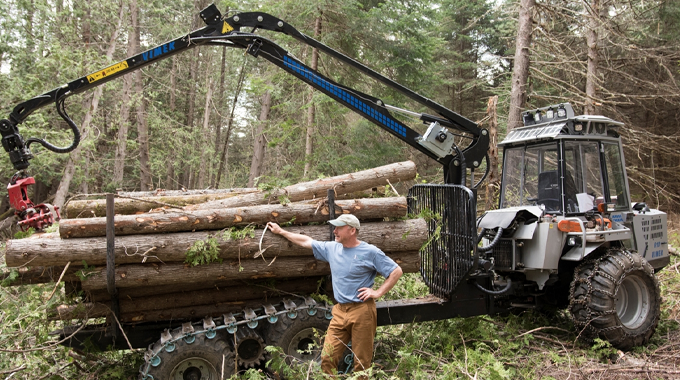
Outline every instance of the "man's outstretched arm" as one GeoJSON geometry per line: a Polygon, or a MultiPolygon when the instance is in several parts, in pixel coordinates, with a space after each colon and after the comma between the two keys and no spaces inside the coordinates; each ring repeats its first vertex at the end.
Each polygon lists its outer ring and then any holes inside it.
{"type": "Polygon", "coordinates": [[[282,236],[293,243],[304,248],[311,249],[313,240],[311,237],[304,235],[290,232],[283,229],[277,224],[273,222],[270,222],[266,224],[274,234],[277,234],[282,236]]]}

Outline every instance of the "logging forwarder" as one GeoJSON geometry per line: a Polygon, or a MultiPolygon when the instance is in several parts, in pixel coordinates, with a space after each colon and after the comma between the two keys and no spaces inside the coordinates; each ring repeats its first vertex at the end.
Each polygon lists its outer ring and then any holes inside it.
{"type": "MultiPolygon", "coordinates": [[[[33,180],[26,172],[32,157],[31,145],[36,143],[53,152],[65,153],[75,149],[81,137],[78,128],[65,111],[65,99],[163,59],[203,45],[243,49],[253,57],[266,60],[333,99],[442,165],[444,174],[443,185],[414,185],[408,192],[409,213],[434,216],[429,220],[430,243],[421,249],[420,273],[432,296],[425,298],[376,302],[377,326],[497,313],[511,310],[552,306],[568,308],[581,339],[588,342],[600,337],[621,350],[648,343],[659,321],[661,297],[656,272],[669,264],[666,214],[631,199],[620,135],[622,123],[603,116],[577,115],[568,102],[523,112],[524,126],[511,131],[499,145],[503,150],[503,171],[499,207],[477,218],[476,190],[488,174],[488,131],[462,116],[418,94],[345,55],[304,34],[286,22],[266,13],[256,12],[222,15],[214,4],[199,13],[206,26],[16,105],[7,119],[0,120],[3,146],[17,172],[8,188],[11,202],[24,227],[44,228],[58,218],[58,210],[48,205],[34,205],[27,197],[27,187],[33,180]],[[432,114],[414,112],[384,103],[381,99],[336,82],[305,65],[271,39],[278,33],[286,34],[402,94],[432,114]],[[23,139],[18,126],[39,108],[53,104],[74,134],[71,145],[59,148],[40,138],[23,139]],[[414,119],[425,125],[423,135],[406,124],[414,119]],[[475,172],[484,171],[476,182],[475,172]]],[[[237,353],[241,364],[261,362],[262,357],[242,358],[251,351],[263,356],[262,344],[280,345],[288,356],[307,361],[317,358],[310,347],[313,328],[326,329],[330,309],[306,297],[300,306],[290,301],[259,309],[208,316],[201,321],[162,321],[122,326],[134,347],[145,347],[151,337],[161,337],[148,348],[140,379],[181,378],[187,374],[201,378],[217,378],[218,361],[230,360],[240,348],[229,343],[240,339],[250,342],[252,350],[237,353]],[[270,327],[256,323],[268,319],[270,327]]],[[[60,331],[64,344],[79,348],[85,340],[101,348],[125,348],[104,333],[105,325],[91,325],[70,335],[73,329],[60,331]]]]}

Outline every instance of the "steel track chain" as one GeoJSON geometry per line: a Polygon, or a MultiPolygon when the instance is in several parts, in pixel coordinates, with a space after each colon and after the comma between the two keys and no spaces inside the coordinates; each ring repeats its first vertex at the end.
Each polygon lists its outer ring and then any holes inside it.
{"type": "Polygon", "coordinates": [[[161,365],[159,354],[163,349],[169,353],[174,351],[176,347],[175,343],[181,339],[188,344],[192,344],[195,340],[197,335],[204,334],[209,339],[215,338],[219,330],[225,330],[230,334],[234,334],[240,326],[245,325],[251,329],[256,329],[260,321],[266,319],[271,325],[278,322],[280,316],[285,314],[291,319],[297,318],[298,312],[305,311],[312,317],[320,312],[324,312],[324,317],[328,320],[332,319],[331,306],[325,303],[320,305],[310,297],[303,297],[304,304],[299,306],[292,301],[285,299],[280,303],[276,305],[267,304],[257,309],[244,308],[242,312],[235,314],[229,313],[217,318],[207,317],[202,320],[203,328],[197,330],[194,325],[202,322],[188,322],[182,324],[181,334],[173,336],[170,329],[166,329],[161,333],[160,344],[152,343],[144,355],[145,362],[140,369],[141,380],[158,380],[148,373],[151,368],[161,365]]]}

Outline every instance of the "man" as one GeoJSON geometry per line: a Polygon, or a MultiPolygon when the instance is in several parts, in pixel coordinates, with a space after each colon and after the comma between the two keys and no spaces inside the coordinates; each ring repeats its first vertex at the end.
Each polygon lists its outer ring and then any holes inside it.
{"type": "Polygon", "coordinates": [[[333,317],[328,328],[322,353],[322,370],[329,375],[337,370],[337,365],[351,339],[352,344],[351,348],[355,355],[354,372],[370,368],[373,354],[373,346],[377,323],[375,300],[387,293],[396,283],[403,273],[401,268],[378,248],[357,238],[361,223],[354,215],[344,214],[336,219],[329,221],[334,227],[335,242],[327,242],[317,241],[308,236],[285,231],[275,223],[267,223],[272,232],[280,235],[297,245],[307,248],[311,248],[316,259],[328,262],[331,269],[333,291],[337,303],[332,309],[333,317]],[[377,272],[387,279],[377,290],[372,289],[377,272]]]}

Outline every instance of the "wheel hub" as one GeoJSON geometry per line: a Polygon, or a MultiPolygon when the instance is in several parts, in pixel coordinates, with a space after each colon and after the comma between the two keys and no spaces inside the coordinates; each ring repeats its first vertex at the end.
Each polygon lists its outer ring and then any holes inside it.
{"type": "Polygon", "coordinates": [[[645,282],[638,276],[626,276],[621,283],[618,289],[616,297],[616,309],[617,315],[622,325],[627,328],[632,330],[641,326],[647,318],[650,311],[650,300],[649,298],[650,290],[645,282]]]}
{"type": "Polygon", "coordinates": [[[242,328],[237,330],[236,335],[237,344],[236,349],[238,356],[239,364],[245,367],[250,368],[255,366],[261,363],[265,357],[265,351],[264,349],[265,345],[263,340],[254,330],[242,328]]]}
{"type": "Polygon", "coordinates": [[[211,363],[204,359],[199,357],[195,357],[182,360],[173,370],[171,374],[171,380],[215,380],[219,379],[216,369],[211,363]]]}
{"type": "Polygon", "coordinates": [[[307,328],[300,331],[292,338],[287,351],[287,354],[303,361],[318,361],[320,358],[320,341],[315,332],[315,328],[307,328]]]}

